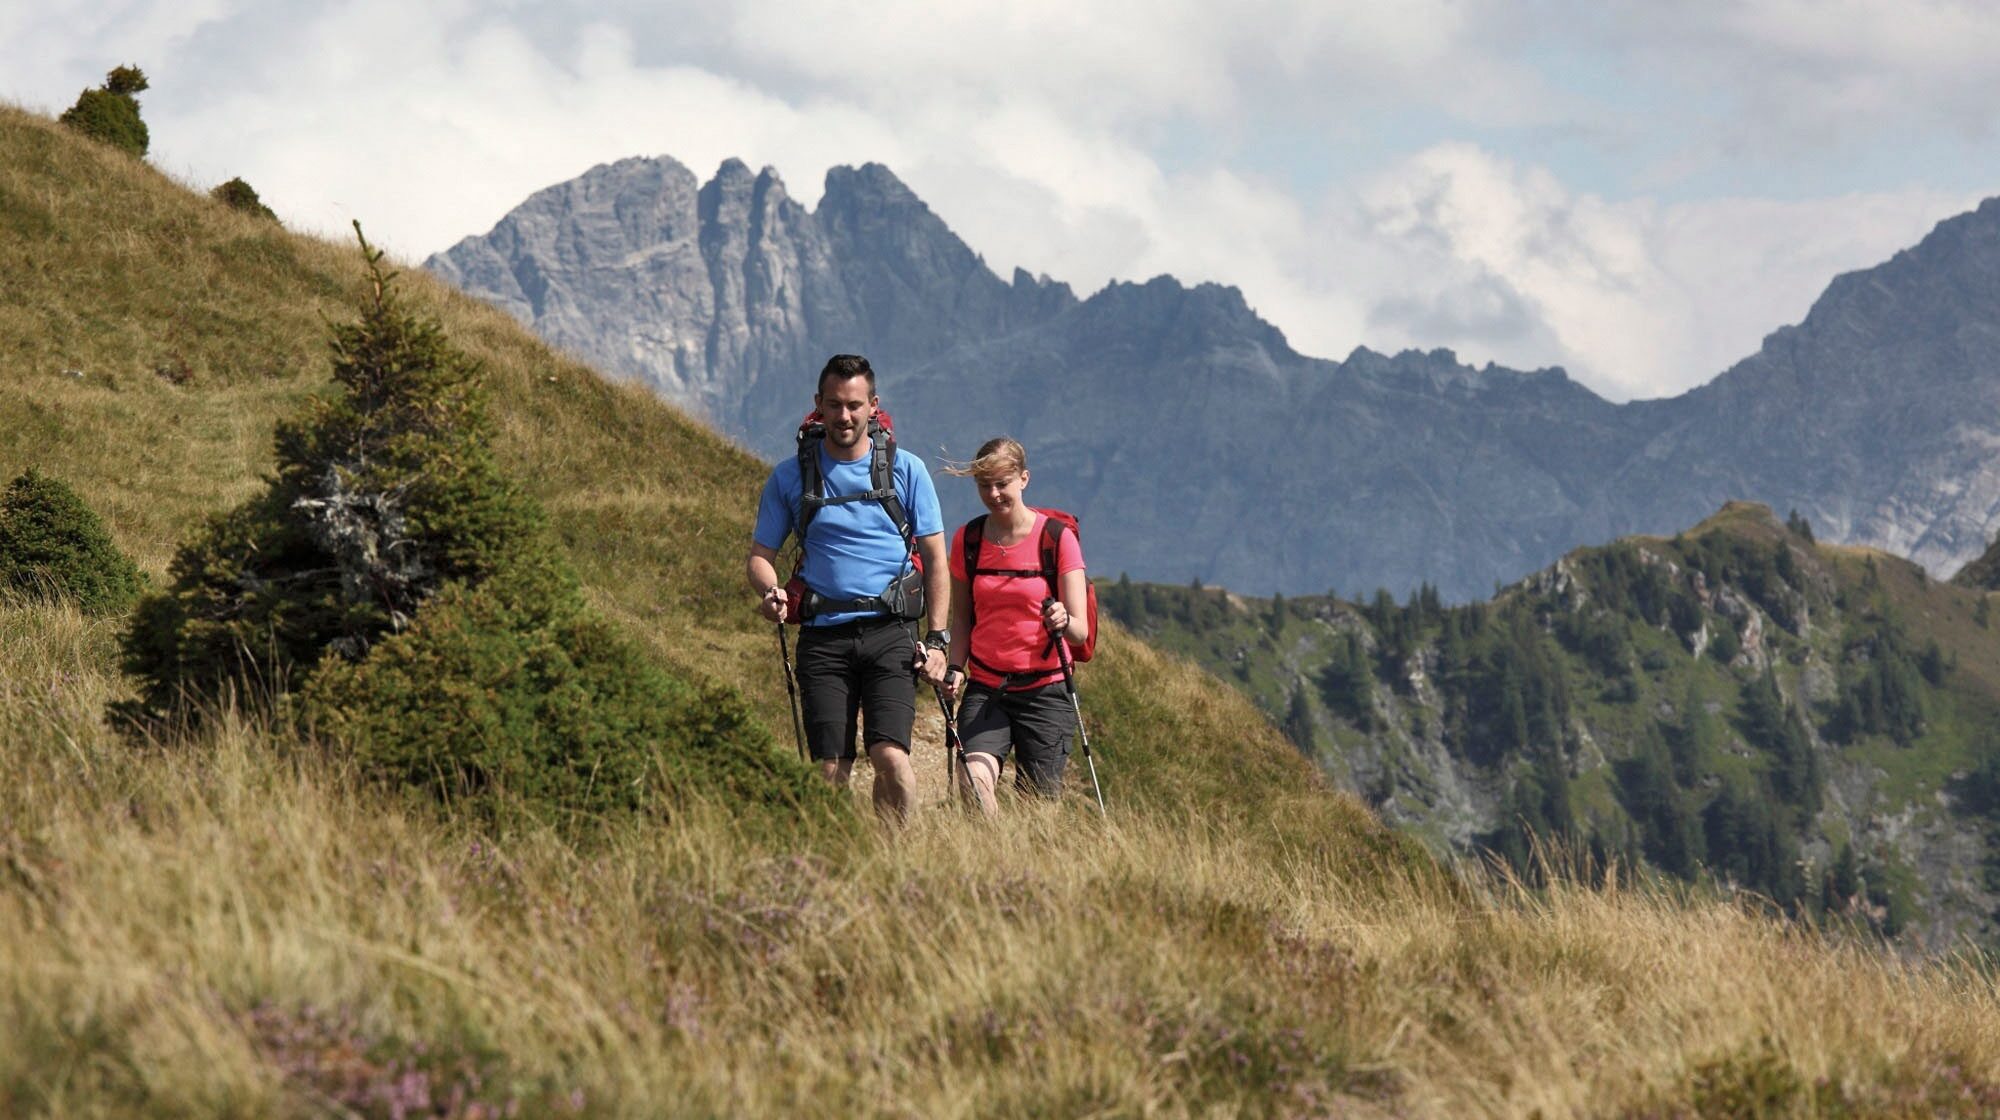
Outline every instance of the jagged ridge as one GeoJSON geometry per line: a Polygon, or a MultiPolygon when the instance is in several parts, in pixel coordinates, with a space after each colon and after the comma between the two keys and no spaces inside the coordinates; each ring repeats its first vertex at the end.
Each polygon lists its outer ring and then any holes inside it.
{"type": "MultiPolygon", "coordinates": [[[[819,211],[751,200],[779,193],[774,176],[727,163],[703,191],[746,199],[680,222],[674,237],[700,240],[708,271],[639,269],[652,252],[694,256],[671,239],[607,243],[580,255],[567,240],[523,238],[522,228],[610,227],[580,210],[618,196],[643,209],[669,181],[663,206],[684,214],[694,178],[670,160],[626,161],[585,174],[595,192],[543,191],[495,229],[432,259],[438,272],[480,295],[501,261],[572,290],[562,314],[530,313],[503,283],[492,295],[546,335],[700,408],[762,455],[778,456],[819,361],[836,350],[869,352],[912,447],[964,457],[987,434],[1018,434],[1039,457],[1041,498],[1084,516],[1099,564],[1149,578],[1301,592],[1432,583],[1454,600],[1479,596],[1583,543],[1633,532],[1667,532],[1736,497],[1803,512],[1831,539],[1888,547],[1944,572],[1977,554],[2000,519],[2000,470],[1989,464],[2000,417],[2000,203],[1945,222],[1919,245],[1877,269],[1838,278],[1801,324],[1774,332],[1761,351],[1700,389],[1671,400],[1612,405],[1554,370],[1471,369],[1446,350],[1385,356],[1360,348],[1339,363],[1300,355],[1231,288],[1159,277],[1143,284],[1116,283],[1080,302],[1066,287],[1019,273],[1003,283],[905,186],[880,165],[830,171],[819,211]]],[[[946,491],[951,514],[974,512],[971,494],[946,491]]]]}

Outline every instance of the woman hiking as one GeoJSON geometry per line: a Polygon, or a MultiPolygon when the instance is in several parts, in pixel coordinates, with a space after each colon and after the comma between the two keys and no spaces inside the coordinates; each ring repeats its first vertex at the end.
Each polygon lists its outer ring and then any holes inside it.
{"type": "Polygon", "coordinates": [[[1058,641],[1082,644],[1089,636],[1085,563],[1076,533],[1023,501],[1030,478],[1025,450],[1019,442],[1004,436],[986,441],[970,463],[946,467],[947,474],[974,479],[987,513],[960,527],[951,540],[950,664],[943,687],[950,698],[963,698],[957,714],[967,777],[983,812],[996,814],[995,784],[1010,750],[1017,753],[1016,787],[1051,798],[1059,795],[1074,728],[1074,711],[1066,695],[1058,641]]]}

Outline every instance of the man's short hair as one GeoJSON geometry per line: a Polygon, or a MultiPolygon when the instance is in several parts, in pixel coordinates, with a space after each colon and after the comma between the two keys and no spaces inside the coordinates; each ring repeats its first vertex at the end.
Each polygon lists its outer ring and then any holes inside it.
{"type": "Polygon", "coordinates": [[[841,382],[858,376],[867,378],[870,396],[875,396],[876,383],[874,371],[865,357],[851,354],[837,354],[830,358],[820,372],[816,387],[816,395],[824,394],[826,381],[831,378],[841,382]]]}

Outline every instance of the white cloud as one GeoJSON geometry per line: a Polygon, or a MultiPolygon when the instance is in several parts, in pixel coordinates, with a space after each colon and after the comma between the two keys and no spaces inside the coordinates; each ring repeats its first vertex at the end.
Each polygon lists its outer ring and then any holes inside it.
{"type": "Polygon", "coordinates": [[[1990,137],[2000,113],[1991,91],[2000,80],[2000,7],[1966,0],[1703,0],[1661,6],[1642,0],[1592,0],[1587,7],[1578,0],[1575,27],[1592,29],[1591,44],[1632,60],[1632,79],[1678,90],[1707,109],[1707,118],[1684,123],[1688,144],[1709,160],[1794,160],[1879,146],[1901,147],[1915,136],[1942,129],[1965,139],[1990,137]]]}
{"type": "Polygon", "coordinates": [[[733,8],[733,48],[756,64],[873,107],[896,110],[942,102],[972,110],[1029,102],[1055,110],[1078,127],[1143,130],[1180,117],[1221,124],[1256,120],[1278,110],[1324,115],[1391,105],[1437,105],[1472,121],[1513,123],[1550,120],[1557,109],[1539,73],[1518,59],[1490,49],[1494,38],[1508,38],[1505,5],[1489,0],[1414,0],[1305,4],[1282,0],[1111,0],[1083,5],[1061,0],[1027,0],[1005,5],[940,4],[930,0],[883,0],[860,9],[837,0],[744,0],[733,8]]]}
{"type": "Polygon", "coordinates": [[[602,162],[637,154],[669,154],[706,176],[725,158],[822,167],[859,157],[899,162],[907,153],[889,123],[842,104],[791,104],[719,74],[692,67],[641,68],[628,33],[611,25],[585,24],[555,45],[536,42],[511,24],[400,4],[358,2],[326,8],[317,19],[239,49],[266,59],[264,72],[207,96],[156,127],[156,135],[180,137],[160,159],[188,158],[190,176],[203,181],[242,173],[290,223],[337,233],[358,216],[386,246],[417,257],[485,229],[530,193],[602,162]],[[305,43],[387,43],[382,49],[301,50],[305,43]]]}
{"type": "Polygon", "coordinates": [[[1648,200],[1616,202],[1568,191],[1546,171],[1517,165],[1471,146],[1445,145],[1421,154],[1379,179],[1361,198],[1369,227],[1359,234],[1399,244],[1404,289],[1379,302],[1375,326],[1419,344],[1445,343],[1512,364],[1562,364],[1612,398],[1661,395],[1693,387],[1754,350],[1764,334],[1801,316],[1837,272],[1873,265],[1917,239],[1937,221],[1977,200],[1949,192],[1914,190],[1793,202],[1723,199],[1665,205],[1648,200]],[[1463,339],[1449,338],[1453,308],[1434,304],[1467,289],[1486,291],[1498,306],[1517,299],[1522,323],[1470,324],[1463,339]]]}

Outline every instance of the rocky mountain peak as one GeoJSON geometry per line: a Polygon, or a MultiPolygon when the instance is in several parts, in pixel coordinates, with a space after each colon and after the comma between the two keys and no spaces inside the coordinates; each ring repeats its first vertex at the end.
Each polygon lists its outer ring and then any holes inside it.
{"type": "Polygon", "coordinates": [[[791,200],[776,170],[768,166],[754,174],[742,160],[732,157],[721,163],[714,177],[700,189],[700,216],[703,223],[739,224],[754,217],[759,219],[791,200]]]}
{"type": "Polygon", "coordinates": [[[1973,210],[1941,221],[1917,245],[1900,251],[1883,264],[1837,276],[1815,303],[1799,327],[1829,335],[1880,341],[1936,329],[1968,312],[1984,311],[1983,302],[2000,289],[2000,199],[1988,199],[1973,210]]]}
{"type": "MultiPolygon", "coordinates": [[[[1067,286],[1016,268],[1004,281],[886,166],[833,167],[821,203],[810,212],[788,196],[776,172],[726,160],[705,185],[669,159],[620,161],[538,194],[494,228],[430,262],[445,277],[510,309],[556,343],[651,384],[772,458],[781,455],[818,365],[832,352],[868,353],[913,447],[964,455],[997,430],[1033,438],[1041,497],[1089,520],[1094,566],[1179,583],[1192,576],[1249,592],[1434,585],[1451,599],[1482,595],[1582,544],[1631,533],[1675,533],[1735,497],[1803,513],[1824,540],[1872,545],[1947,572],[1980,553],[2000,522],[2000,202],[1950,220],[1882,266],[1836,278],[1800,325],[1772,332],[1758,353],[1684,397],[1613,405],[1555,369],[1472,368],[1449,349],[1380,354],[1361,346],[1340,363],[1300,356],[1237,288],[1159,277],[1111,284],[1081,302],[1067,286]]],[[[970,495],[941,486],[948,517],[972,512],[970,495]]]]}
{"type": "Polygon", "coordinates": [[[833,167],[827,173],[823,197],[813,215],[827,237],[838,244],[842,256],[866,269],[865,283],[909,284],[911,296],[923,303],[941,297],[951,301],[951,292],[976,272],[995,289],[1005,287],[962,240],[888,168],[875,162],[858,167],[833,167]]]}
{"type": "Polygon", "coordinates": [[[931,209],[897,176],[885,165],[871,161],[858,167],[841,165],[828,168],[820,210],[849,211],[863,210],[884,213],[914,210],[929,214],[931,209]]]}
{"type": "Polygon", "coordinates": [[[1206,282],[1191,287],[1164,273],[1142,283],[1113,281],[1083,304],[1083,314],[1108,329],[1115,323],[1125,332],[1136,327],[1170,336],[1176,345],[1194,354],[1216,348],[1259,347],[1275,357],[1297,358],[1280,330],[1254,313],[1239,287],[1206,282]]]}

